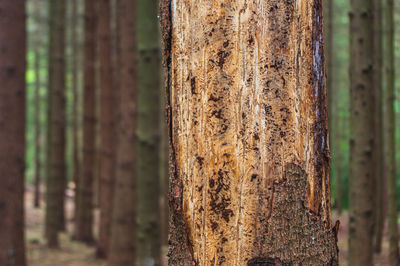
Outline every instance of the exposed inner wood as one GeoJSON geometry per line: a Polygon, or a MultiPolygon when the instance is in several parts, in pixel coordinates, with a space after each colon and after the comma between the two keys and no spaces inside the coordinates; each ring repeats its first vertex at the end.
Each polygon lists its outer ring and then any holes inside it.
{"type": "Polygon", "coordinates": [[[331,229],[329,182],[329,152],[327,130],[326,99],[324,76],[322,9],[321,1],[285,1],[172,0],[170,8],[170,25],[166,20],[168,16],[161,16],[167,52],[163,55],[169,57],[170,117],[172,156],[172,171],[170,188],[172,223],[170,240],[176,251],[170,251],[172,265],[258,265],[256,260],[296,265],[337,265],[337,252],[335,236],[331,229]],[[186,253],[178,256],[179,244],[186,253]],[[165,39],[169,32],[171,39],[165,39]]]}

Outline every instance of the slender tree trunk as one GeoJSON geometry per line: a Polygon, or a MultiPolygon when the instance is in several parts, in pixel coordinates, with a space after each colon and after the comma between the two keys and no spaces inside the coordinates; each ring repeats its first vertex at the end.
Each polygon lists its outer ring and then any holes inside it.
{"type": "Polygon", "coordinates": [[[100,64],[100,108],[101,112],[100,119],[101,128],[100,135],[101,140],[100,167],[100,218],[99,239],[97,243],[97,249],[96,253],[98,257],[106,257],[108,252],[111,233],[111,225],[113,197],[115,174],[115,136],[116,132],[115,128],[116,124],[115,103],[116,88],[113,81],[112,52],[111,17],[111,5],[110,0],[99,0],[98,5],[99,22],[98,31],[99,54],[100,64]]]}
{"type": "Polygon", "coordinates": [[[336,236],[337,226],[331,229],[330,210],[329,159],[323,41],[322,1],[259,1],[246,4],[241,1],[217,1],[195,2],[186,0],[162,1],[161,10],[167,76],[172,173],[170,179],[170,265],[338,265],[336,236]]]}
{"type": "Polygon", "coordinates": [[[78,69],[79,71],[78,54],[79,49],[78,40],[78,0],[71,0],[71,25],[70,23],[71,31],[71,45],[72,49],[71,53],[72,61],[71,59],[72,69],[72,83],[73,105],[72,109],[73,125],[73,131],[72,135],[73,141],[72,145],[73,161],[73,177],[75,185],[75,196],[74,201],[75,207],[74,218],[77,219],[77,214],[79,198],[79,181],[81,165],[79,153],[79,96],[78,69]]]}
{"type": "Polygon", "coordinates": [[[374,103],[374,154],[373,161],[374,159],[374,185],[375,189],[374,222],[374,250],[379,253],[381,249],[384,225],[385,218],[384,213],[384,206],[383,202],[384,194],[383,187],[385,183],[384,181],[383,162],[383,146],[382,135],[383,131],[382,108],[382,35],[382,19],[381,15],[382,7],[381,9],[382,1],[380,0],[373,0],[373,34],[374,38],[373,49],[373,58],[374,70],[373,83],[374,87],[373,91],[374,103]]]}
{"type": "Polygon", "coordinates": [[[96,124],[95,117],[95,59],[96,37],[96,27],[95,0],[85,0],[85,26],[84,65],[83,114],[84,118],[83,123],[83,156],[82,175],[79,179],[79,204],[77,222],[76,235],[76,239],[90,244],[94,241],[92,228],[93,224],[93,195],[94,175],[95,153],[95,128],[96,124]]]}
{"type": "Polygon", "coordinates": [[[40,141],[41,137],[40,132],[41,125],[40,120],[40,104],[41,100],[40,93],[41,82],[40,78],[40,57],[41,59],[40,50],[40,30],[41,25],[40,20],[40,8],[39,1],[35,1],[34,8],[33,6],[34,11],[35,29],[35,35],[33,39],[34,65],[35,78],[34,101],[34,129],[35,151],[34,158],[35,162],[34,183],[34,200],[33,204],[35,208],[40,208],[41,198],[40,184],[41,176],[41,157],[40,159],[42,145],[40,141]]]}
{"type": "MultiPolygon", "coordinates": [[[[161,134],[160,147],[160,181],[161,185],[160,190],[160,217],[161,223],[160,227],[162,260],[162,265],[164,265],[166,252],[168,247],[169,211],[168,200],[167,193],[168,195],[169,173],[169,143],[167,126],[166,119],[166,92],[164,87],[160,85],[160,96],[160,106],[163,108],[160,108],[160,130],[161,134]]],[[[160,76],[161,80],[165,80],[164,79],[163,71],[160,76]]],[[[163,67],[160,65],[161,69],[163,67]]]]}
{"type": "Polygon", "coordinates": [[[50,15],[51,16],[50,23],[52,24],[50,32],[50,56],[49,73],[50,105],[50,130],[49,146],[50,156],[49,175],[47,179],[46,218],[47,224],[46,234],[49,247],[54,248],[58,247],[58,232],[63,229],[64,209],[64,192],[66,184],[65,149],[65,54],[65,38],[64,34],[65,12],[65,3],[61,0],[51,2],[50,15]]]}
{"type": "Polygon", "coordinates": [[[339,214],[342,212],[342,193],[340,169],[339,170],[340,165],[339,158],[340,160],[339,152],[340,152],[338,143],[339,139],[336,137],[339,133],[337,126],[338,115],[337,100],[339,91],[339,87],[335,85],[335,73],[334,69],[335,65],[334,43],[333,39],[334,33],[334,0],[330,0],[325,3],[327,3],[326,18],[325,17],[326,25],[326,55],[327,77],[328,110],[328,118],[330,134],[330,143],[332,147],[333,162],[335,177],[336,185],[335,196],[336,208],[339,214]]]}
{"type": "Polygon", "coordinates": [[[394,14],[394,7],[393,0],[386,0],[385,3],[385,49],[384,56],[386,79],[386,85],[384,95],[384,146],[385,164],[386,176],[388,180],[388,203],[389,239],[389,257],[390,265],[399,265],[398,233],[397,222],[397,202],[396,179],[395,146],[395,116],[394,111],[395,95],[394,84],[395,86],[394,67],[394,14]]]}
{"type": "Polygon", "coordinates": [[[25,10],[25,0],[1,0],[0,5],[1,14],[0,18],[0,183],[0,265],[9,266],[15,265],[22,266],[26,266],[24,235],[24,201],[25,137],[25,103],[26,37],[25,10]]]}
{"type": "Polygon", "coordinates": [[[138,0],[138,38],[139,63],[138,72],[138,105],[137,148],[140,155],[137,159],[138,171],[138,246],[138,264],[143,266],[160,265],[161,261],[160,208],[160,172],[159,168],[160,164],[160,121],[159,117],[160,113],[160,72],[159,33],[158,29],[159,25],[157,17],[158,11],[158,0],[138,0]]]}
{"type": "Polygon", "coordinates": [[[52,32],[54,31],[54,23],[52,22],[53,18],[51,14],[53,14],[54,6],[54,2],[50,0],[48,2],[48,7],[47,12],[49,20],[49,24],[48,37],[49,35],[48,44],[48,57],[47,55],[48,62],[47,69],[48,67],[47,75],[48,73],[47,96],[47,103],[46,110],[47,114],[46,125],[46,157],[45,161],[46,181],[46,193],[45,198],[46,204],[45,227],[44,234],[46,238],[48,236],[48,232],[50,225],[49,226],[50,220],[49,222],[50,215],[47,215],[47,210],[50,206],[47,205],[49,194],[48,195],[50,183],[49,185],[50,170],[51,146],[50,142],[51,132],[50,134],[51,128],[51,86],[52,82],[51,77],[52,79],[51,68],[51,54],[53,50],[54,43],[53,36],[52,32]]]}
{"type": "Polygon", "coordinates": [[[335,157],[336,179],[336,208],[338,212],[339,216],[342,212],[343,208],[343,203],[342,205],[343,200],[342,177],[342,157],[340,148],[340,144],[342,139],[341,126],[339,114],[339,106],[338,101],[336,101],[335,106],[336,117],[334,123],[335,124],[334,129],[336,133],[335,136],[334,144],[335,148],[335,157]]]}
{"type": "Polygon", "coordinates": [[[116,174],[116,181],[114,202],[110,253],[108,259],[109,266],[120,265],[135,265],[136,259],[136,248],[135,244],[136,238],[136,162],[136,140],[135,136],[136,128],[136,86],[137,69],[136,64],[137,60],[136,47],[136,0],[118,0],[117,3],[120,32],[119,44],[120,58],[120,87],[118,139],[116,174]]]}
{"type": "Polygon", "coordinates": [[[373,111],[373,61],[371,56],[373,51],[373,36],[372,1],[358,0],[351,0],[352,8],[350,15],[351,57],[350,75],[351,79],[350,101],[351,113],[351,135],[350,146],[351,166],[350,195],[350,218],[349,249],[349,265],[372,265],[373,261],[372,243],[373,231],[373,180],[374,176],[373,163],[374,130],[373,111]]]}

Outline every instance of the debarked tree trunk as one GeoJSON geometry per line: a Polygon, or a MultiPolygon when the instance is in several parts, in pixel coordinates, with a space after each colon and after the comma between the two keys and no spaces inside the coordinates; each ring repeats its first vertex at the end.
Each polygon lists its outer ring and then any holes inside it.
{"type": "Polygon", "coordinates": [[[337,226],[332,229],[330,213],[329,155],[323,41],[322,0],[294,1],[198,0],[162,0],[160,10],[165,63],[167,74],[168,109],[171,153],[170,198],[170,238],[169,265],[339,265],[336,235],[337,226]]]}

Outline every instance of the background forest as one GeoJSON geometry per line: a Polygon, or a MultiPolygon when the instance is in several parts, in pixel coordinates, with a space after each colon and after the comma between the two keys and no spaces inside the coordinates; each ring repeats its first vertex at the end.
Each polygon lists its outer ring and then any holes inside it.
{"type": "MultiPolygon", "coordinates": [[[[107,265],[116,265],[117,258],[133,258],[131,245],[136,246],[135,258],[139,266],[167,265],[168,236],[168,134],[165,121],[165,93],[162,63],[158,8],[158,0],[136,0],[136,10],[131,6],[134,1],[124,0],[68,0],[26,0],[27,23],[26,114],[25,191],[25,235],[28,265],[107,265]],[[138,119],[124,123],[126,135],[120,136],[115,129],[118,121],[130,115],[138,119]],[[111,178],[118,172],[120,176],[128,176],[132,171],[136,173],[136,184],[111,178]],[[116,149],[117,140],[128,146],[134,142],[136,149],[116,149]],[[138,88],[134,96],[122,88],[130,86],[138,88]],[[124,213],[136,214],[136,222],[131,218],[124,217],[124,213]],[[126,160],[122,162],[115,161],[120,152],[126,160]],[[138,75],[125,78],[133,68],[138,75]],[[112,236],[110,232],[113,227],[122,229],[112,236]],[[137,49],[137,54],[129,57],[132,47],[137,49]],[[126,112],[119,113],[115,110],[122,105],[126,112]],[[124,234],[126,228],[132,229],[132,236],[124,234]],[[132,111],[132,100],[138,109],[132,111]]],[[[351,194],[351,80],[350,71],[352,59],[350,49],[353,31],[350,26],[351,8],[349,0],[325,0],[325,55],[326,59],[331,160],[331,199],[334,222],[340,219],[339,242],[340,265],[348,265],[349,251],[349,210],[356,208],[349,199],[351,194]]],[[[400,83],[400,53],[400,1],[382,1],[381,28],[373,40],[380,40],[382,69],[382,98],[377,97],[381,112],[387,115],[387,94],[383,94],[389,86],[387,76],[390,33],[389,4],[393,4],[394,48],[394,116],[396,123],[376,124],[374,130],[380,131],[380,145],[386,137],[386,132],[393,131],[395,138],[393,149],[395,156],[395,192],[400,190],[400,152],[399,131],[400,112],[398,98],[400,83]]],[[[387,191],[390,183],[384,161],[389,158],[385,152],[373,162],[380,169],[374,182],[370,205],[374,212],[368,219],[374,220],[373,245],[371,252],[375,265],[392,265],[395,260],[399,261],[397,231],[388,225],[390,200],[399,210],[400,198],[387,191]]],[[[390,218],[400,224],[396,211],[390,218]]]]}

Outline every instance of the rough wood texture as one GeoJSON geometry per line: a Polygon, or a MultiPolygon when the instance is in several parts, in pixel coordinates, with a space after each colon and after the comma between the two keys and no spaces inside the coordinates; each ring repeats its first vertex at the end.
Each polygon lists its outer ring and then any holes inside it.
{"type": "Polygon", "coordinates": [[[175,0],[161,2],[161,25],[163,30],[164,58],[167,73],[166,84],[168,88],[171,155],[170,202],[170,265],[337,265],[337,249],[335,233],[332,229],[330,217],[329,156],[323,49],[322,16],[322,4],[320,0],[308,1],[252,1],[175,0]]]}

